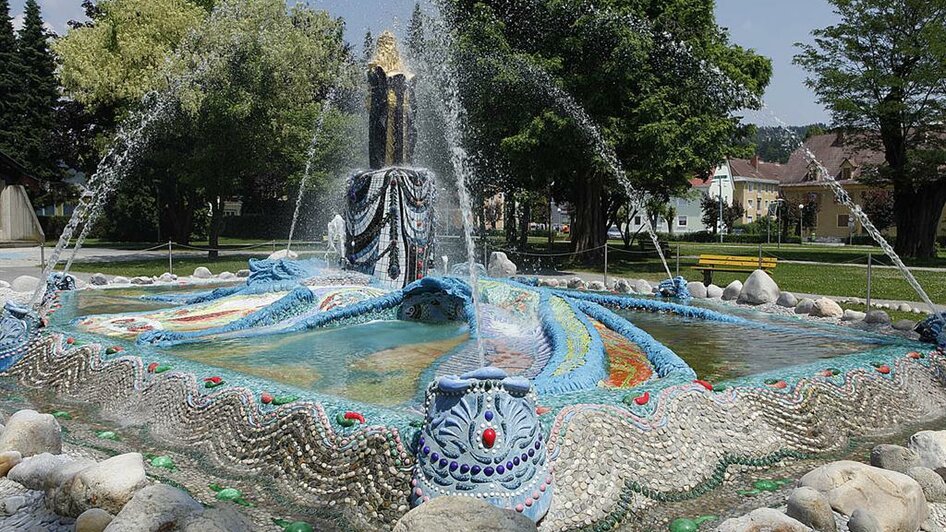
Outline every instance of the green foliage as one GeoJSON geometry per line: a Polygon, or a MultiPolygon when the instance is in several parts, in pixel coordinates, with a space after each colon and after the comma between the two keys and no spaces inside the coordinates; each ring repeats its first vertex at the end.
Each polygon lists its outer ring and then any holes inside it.
{"type": "Polygon", "coordinates": [[[53,57],[47,45],[49,35],[44,27],[37,0],[27,0],[24,13],[24,22],[18,36],[18,49],[19,61],[23,69],[23,76],[20,81],[24,106],[20,131],[17,141],[17,154],[20,160],[34,176],[45,179],[56,178],[60,175],[58,154],[50,148],[54,143],[57,133],[57,122],[56,107],[59,99],[58,84],[53,57]]]}
{"type": "Polygon", "coordinates": [[[146,93],[164,88],[167,84],[167,59],[187,34],[192,31],[206,18],[207,12],[203,7],[187,0],[103,0],[96,5],[97,16],[90,25],[74,28],[64,37],[56,41],[53,48],[61,63],[60,77],[65,91],[75,100],[93,109],[103,106],[129,107],[137,104],[146,93]]]}
{"type": "Polygon", "coordinates": [[[799,44],[800,52],[794,60],[810,72],[808,83],[831,113],[836,126],[859,132],[856,144],[884,151],[886,164],[880,170],[881,178],[893,184],[898,232],[897,251],[907,256],[928,257],[935,253],[937,227],[946,198],[946,82],[946,3],[941,0],[830,0],[841,20],[836,24],[813,32],[815,43],[808,45],[799,44]]]}
{"type": "Polygon", "coordinates": [[[603,241],[607,223],[629,199],[599,154],[589,146],[587,134],[550,95],[549,84],[573,94],[616,152],[634,187],[663,198],[686,189],[688,179],[713,167],[736,148],[735,138],[739,132],[737,109],[754,105],[753,98],[760,96],[771,75],[770,61],[729,43],[727,34],[715,24],[711,2],[685,0],[632,2],[617,0],[602,2],[547,0],[527,3],[496,1],[453,0],[449,19],[458,32],[463,99],[470,123],[465,139],[479,178],[474,188],[485,193],[502,189],[508,191],[543,189],[553,182],[556,199],[573,204],[573,240],[578,248],[595,247],[603,241]],[[706,68],[704,64],[717,65],[721,74],[706,68]],[[507,178],[496,183],[496,174],[507,178]]]}
{"type": "Polygon", "coordinates": [[[812,124],[805,126],[789,126],[788,131],[780,127],[765,126],[755,128],[748,140],[748,144],[756,146],[756,154],[764,161],[786,164],[791,155],[799,146],[802,140],[806,140],[811,136],[823,134],[827,131],[824,124],[812,124]]]}
{"type": "Polygon", "coordinates": [[[24,94],[22,88],[22,81],[23,71],[17,51],[17,44],[10,16],[8,0],[0,0],[0,150],[12,155],[16,155],[12,149],[16,144],[21,125],[21,119],[24,107],[24,94]]]}
{"type": "Polygon", "coordinates": [[[887,189],[876,188],[868,190],[864,192],[862,204],[862,208],[864,212],[878,230],[883,231],[895,225],[894,206],[894,195],[887,189]]]}
{"type": "MultiPolygon", "coordinates": [[[[720,199],[704,194],[701,199],[702,222],[707,227],[711,227],[714,234],[718,234],[718,222],[720,218],[720,199]]],[[[723,201],[722,210],[722,225],[726,227],[727,233],[731,233],[736,226],[745,214],[745,210],[741,203],[734,201],[731,205],[723,201]]]]}

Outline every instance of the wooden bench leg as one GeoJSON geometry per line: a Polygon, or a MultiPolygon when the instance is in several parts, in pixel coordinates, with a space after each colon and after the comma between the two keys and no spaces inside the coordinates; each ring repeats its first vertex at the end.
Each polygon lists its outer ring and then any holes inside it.
{"type": "Polygon", "coordinates": [[[703,271],[703,282],[704,286],[708,286],[712,284],[712,270],[706,269],[704,270],[703,271]]]}

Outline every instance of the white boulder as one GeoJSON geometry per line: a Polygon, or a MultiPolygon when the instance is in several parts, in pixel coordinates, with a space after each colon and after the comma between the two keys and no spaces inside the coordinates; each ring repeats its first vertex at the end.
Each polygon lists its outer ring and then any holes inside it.
{"type": "Polygon", "coordinates": [[[737,300],[743,288],[743,284],[740,280],[735,280],[726,287],[723,292],[722,299],[726,301],[733,301],[737,300]]]}
{"type": "Polygon", "coordinates": [[[103,532],[114,518],[110,513],[98,508],[92,508],[84,512],[77,517],[75,523],[75,532],[103,532]]]}
{"type": "Polygon", "coordinates": [[[112,280],[112,284],[119,284],[121,285],[126,284],[130,284],[130,280],[128,277],[120,276],[115,276],[112,280]]]}
{"type": "Polygon", "coordinates": [[[575,277],[567,281],[567,288],[571,289],[584,290],[586,287],[586,283],[580,277],[575,277]]]}
{"type": "Polygon", "coordinates": [[[140,489],[105,528],[105,532],[117,532],[135,530],[153,532],[179,529],[181,524],[189,515],[203,512],[203,506],[182,490],[163,484],[156,484],[140,489]]]}
{"type": "Polygon", "coordinates": [[[919,458],[917,465],[931,469],[935,471],[946,478],[946,431],[920,431],[911,436],[907,446],[916,453],[919,458]]]}
{"type": "Polygon", "coordinates": [[[137,491],[148,485],[142,455],[138,453],[128,453],[115,456],[91,466],[79,472],[71,483],[68,492],[72,500],[74,516],[92,507],[100,508],[117,515],[126,504],[130,501],[137,491]]]}
{"type": "Polygon", "coordinates": [[[198,279],[211,279],[213,276],[212,272],[206,267],[201,266],[196,268],[191,276],[198,279]]]}
{"type": "Polygon", "coordinates": [[[759,508],[739,518],[732,518],[722,522],[716,530],[718,532],[751,532],[768,531],[791,532],[809,532],[810,530],[807,526],[779,511],[771,508],[759,508]]]}
{"type": "Polygon", "coordinates": [[[294,251],[282,249],[271,254],[268,258],[268,260],[279,260],[286,259],[293,260],[298,259],[298,254],[294,251]]]}
{"type": "Polygon", "coordinates": [[[251,271],[247,269],[242,269],[237,272],[237,277],[240,278],[246,278],[250,276],[251,275],[251,271]]]}
{"type": "Polygon", "coordinates": [[[775,303],[781,294],[777,284],[772,279],[765,271],[760,269],[755,271],[750,275],[739,294],[737,302],[752,305],[758,305],[775,303]]]}
{"type": "Polygon", "coordinates": [[[707,288],[702,282],[698,282],[694,281],[687,284],[687,288],[692,298],[703,299],[707,298],[707,288]]]}
{"type": "Polygon", "coordinates": [[[27,457],[43,453],[60,454],[62,449],[61,436],[61,429],[55,418],[49,414],[41,414],[33,410],[20,410],[12,415],[8,420],[5,428],[0,435],[0,452],[11,451],[18,451],[23,457],[27,457]]]}
{"type": "Polygon", "coordinates": [[[614,284],[613,289],[616,293],[625,294],[629,294],[633,292],[633,287],[629,281],[625,279],[618,279],[614,284]]]}
{"type": "Polygon", "coordinates": [[[841,318],[843,315],[843,309],[833,300],[829,298],[820,298],[815,301],[811,310],[810,315],[817,317],[834,318],[841,318]]]}
{"type": "Polygon", "coordinates": [[[606,291],[607,289],[606,285],[601,281],[590,281],[587,286],[588,290],[595,291],[606,291]]]}
{"type": "Polygon", "coordinates": [[[34,292],[40,285],[40,279],[27,275],[23,275],[14,279],[11,284],[12,289],[17,292],[34,292]]]}
{"type": "Polygon", "coordinates": [[[218,275],[218,278],[222,280],[233,280],[237,279],[237,276],[233,273],[228,271],[224,271],[218,275]]]}
{"type": "Polygon", "coordinates": [[[165,272],[158,279],[160,282],[169,283],[176,281],[178,278],[177,276],[169,272],[165,272]]]}
{"type": "Polygon", "coordinates": [[[499,278],[507,278],[516,275],[517,271],[517,266],[510,260],[504,252],[491,252],[487,270],[490,277],[499,278]]]}
{"type": "Polygon", "coordinates": [[[787,308],[792,308],[796,307],[798,303],[798,299],[793,293],[789,292],[782,292],[776,302],[779,306],[787,308]]]}
{"type": "Polygon", "coordinates": [[[535,523],[525,516],[512,510],[498,508],[478,499],[458,496],[442,496],[433,499],[411,510],[400,519],[393,528],[394,532],[409,532],[458,530],[458,523],[463,523],[462,530],[488,530],[492,532],[533,532],[537,529],[535,523]]]}
{"type": "Polygon", "coordinates": [[[804,475],[798,485],[814,489],[826,495],[833,510],[850,517],[856,510],[867,509],[885,532],[916,532],[929,516],[929,508],[921,487],[916,481],[904,474],[886,470],[851,461],[839,461],[824,465],[804,475]]]}
{"type": "Polygon", "coordinates": [[[648,295],[653,293],[653,285],[649,281],[642,279],[638,279],[632,283],[635,292],[639,294],[648,295]]]}
{"type": "Polygon", "coordinates": [[[144,276],[139,276],[131,279],[131,284],[136,285],[150,285],[154,284],[154,279],[150,277],[144,276]]]}
{"type": "Polygon", "coordinates": [[[858,321],[862,321],[866,318],[866,313],[852,310],[850,309],[845,309],[842,316],[842,321],[851,322],[858,321]]]}
{"type": "Polygon", "coordinates": [[[706,287],[707,294],[707,298],[712,299],[721,299],[724,293],[724,289],[714,284],[712,284],[706,287]]]}
{"type": "Polygon", "coordinates": [[[94,273],[90,278],[90,283],[95,286],[106,286],[109,282],[107,278],[104,274],[100,273],[94,273]]]}

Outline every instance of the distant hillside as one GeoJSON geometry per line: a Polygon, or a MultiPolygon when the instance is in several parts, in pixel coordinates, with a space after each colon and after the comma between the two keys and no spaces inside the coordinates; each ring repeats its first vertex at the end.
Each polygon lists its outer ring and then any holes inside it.
{"type": "Polygon", "coordinates": [[[760,126],[751,140],[757,147],[757,152],[761,160],[771,162],[786,163],[793,151],[797,148],[799,144],[811,134],[820,134],[828,131],[828,126],[820,123],[803,126],[789,126],[790,134],[780,127],[768,126],[760,126]]]}

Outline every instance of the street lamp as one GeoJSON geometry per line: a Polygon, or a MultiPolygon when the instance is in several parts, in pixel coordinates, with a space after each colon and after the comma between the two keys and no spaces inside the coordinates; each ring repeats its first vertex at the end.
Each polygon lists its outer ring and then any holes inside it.
{"type": "Polygon", "coordinates": [[[799,231],[800,243],[803,243],[803,220],[804,214],[803,210],[804,208],[804,204],[798,204],[799,212],[799,231]]]}

